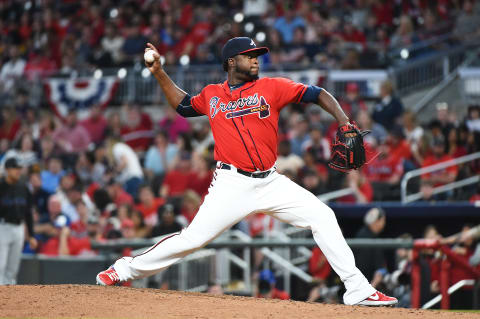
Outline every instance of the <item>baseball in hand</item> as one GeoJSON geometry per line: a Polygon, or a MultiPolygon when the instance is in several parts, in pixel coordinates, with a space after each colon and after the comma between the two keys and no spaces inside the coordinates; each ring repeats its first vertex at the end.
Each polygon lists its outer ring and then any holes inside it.
{"type": "Polygon", "coordinates": [[[144,53],[144,60],[148,63],[150,64],[154,62],[155,58],[154,57],[154,52],[153,50],[149,50],[144,53]]]}

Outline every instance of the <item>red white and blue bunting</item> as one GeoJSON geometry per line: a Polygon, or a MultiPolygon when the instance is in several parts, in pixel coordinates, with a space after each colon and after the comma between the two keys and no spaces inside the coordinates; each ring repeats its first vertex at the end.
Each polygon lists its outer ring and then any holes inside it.
{"type": "Polygon", "coordinates": [[[48,101],[52,109],[60,118],[64,118],[72,108],[76,110],[79,118],[83,118],[88,115],[89,108],[94,105],[98,105],[102,108],[106,107],[111,100],[118,86],[118,79],[115,77],[103,77],[99,79],[91,78],[65,79],[66,78],[50,78],[45,81],[45,88],[48,101]]]}

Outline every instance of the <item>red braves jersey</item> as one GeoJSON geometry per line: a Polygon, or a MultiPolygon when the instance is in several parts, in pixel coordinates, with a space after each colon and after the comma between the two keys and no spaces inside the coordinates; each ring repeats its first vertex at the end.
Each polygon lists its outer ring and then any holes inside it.
{"type": "Polygon", "coordinates": [[[262,171],[270,169],[275,163],[277,157],[278,131],[278,119],[280,110],[287,104],[300,102],[308,86],[283,78],[262,78],[255,81],[246,83],[241,87],[236,89],[231,92],[227,80],[222,84],[209,85],[191,99],[192,106],[197,112],[208,116],[215,142],[214,156],[216,160],[231,164],[238,168],[248,171],[262,171]]]}

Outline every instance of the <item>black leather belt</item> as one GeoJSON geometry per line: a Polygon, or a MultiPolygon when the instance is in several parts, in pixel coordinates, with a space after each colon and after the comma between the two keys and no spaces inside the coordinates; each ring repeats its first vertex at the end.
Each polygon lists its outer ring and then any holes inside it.
{"type": "MultiPolygon", "coordinates": [[[[272,170],[261,172],[250,172],[242,170],[237,168],[236,170],[237,172],[238,173],[248,177],[257,178],[264,178],[274,171],[272,170]]],[[[232,168],[229,164],[221,163],[221,164],[219,168],[221,169],[232,170],[232,168]]]]}

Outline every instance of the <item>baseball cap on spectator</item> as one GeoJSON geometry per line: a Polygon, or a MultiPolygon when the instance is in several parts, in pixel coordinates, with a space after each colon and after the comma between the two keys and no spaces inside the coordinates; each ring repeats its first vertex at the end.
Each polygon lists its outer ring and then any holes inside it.
{"type": "Polygon", "coordinates": [[[57,216],[54,222],[54,226],[58,228],[67,227],[68,227],[71,225],[71,221],[70,220],[66,215],[61,214],[57,216]]]}
{"type": "Polygon", "coordinates": [[[448,108],[448,103],[446,102],[438,102],[436,105],[436,109],[439,110],[447,110],[448,108]]]}
{"type": "Polygon", "coordinates": [[[264,269],[266,270],[262,270],[259,275],[259,281],[265,281],[269,283],[270,284],[275,284],[276,282],[275,276],[274,275],[272,271],[268,269],[264,269]]]}
{"type": "Polygon", "coordinates": [[[351,82],[347,83],[345,91],[348,93],[358,93],[359,89],[358,84],[355,82],[351,82]]]}
{"type": "Polygon", "coordinates": [[[22,168],[22,167],[19,163],[16,157],[11,157],[5,161],[5,169],[14,168],[22,168]]]}
{"type": "Polygon", "coordinates": [[[364,218],[364,222],[366,225],[370,225],[384,216],[385,216],[385,213],[383,209],[379,207],[376,207],[371,209],[365,214],[364,218]]]}
{"type": "Polygon", "coordinates": [[[227,43],[223,46],[222,51],[222,61],[224,64],[224,68],[226,72],[225,64],[228,59],[240,54],[242,54],[250,52],[254,52],[258,53],[258,56],[265,54],[269,51],[267,47],[257,47],[255,43],[252,38],[246,37],[236,37],[227,41],[227,43]]]}

